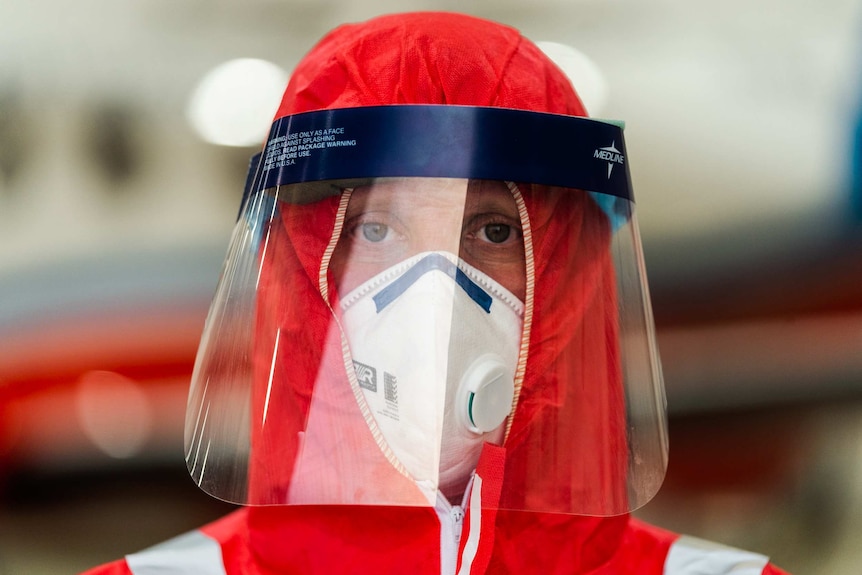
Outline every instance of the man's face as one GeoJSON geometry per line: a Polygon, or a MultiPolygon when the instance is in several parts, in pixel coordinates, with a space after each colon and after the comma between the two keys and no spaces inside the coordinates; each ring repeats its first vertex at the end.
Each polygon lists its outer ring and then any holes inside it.
{"type": "MultiPolygon", "coordinates": [[[[419,480],[432,481],[450,501],[460,501],[485,441],[499,445],[503,438],[505,418],[511,405],[514,373],[521,339],[521,318],[514,309],[520,305],[512,301],[485,308],[477,291],[490,298],[480,285],[497,284],[522,301],[526,298],[525,251],[519,211],[513,194],[504,182],[443,178],[393,178],[354,188],[345,207],[342,230],[330,260],[330,270],[342,303],[358,301],[347,295],[376,278],[384,278],[388,290],[410,275],[399,264],[426,252],[447,253],[441,260],[451,263],[453,254],[465,262],[470,274],[477,278],[476,270],[492,279],[461,289],[441,275],[426,276],[426,284],[403,282],[405,293],[420,297],[419,304],[400,309],[390,302],[362,317],[353,306],[342,317],[354,364],[369,366],[399,383],[397,404],[384,403],[377,388],[364,387],[363,392],[377,426],[400,462],[419,480]],[[481,417],[502,410],[500,417],[490,416],[493,423],[472,429],[468,419],[479,413],[481,417]],[[394,268],[392,279],[383,272],[394,268]]],[[[496,298],[505,291],[495,287],[496,298]]]]}
{"type": "Polygon", "coordinates": [[[348,203],[342,233],[333,254],[330,265],[338,292],[344,295],[386,269],[416,254],[431,251],[442,251],[454,254],[500,283],[522,301],[525,297],[525,259],[520,218],[514,198],[503,182],[441,178],[398,178],[383,180],[355,189],[348,203]]]}

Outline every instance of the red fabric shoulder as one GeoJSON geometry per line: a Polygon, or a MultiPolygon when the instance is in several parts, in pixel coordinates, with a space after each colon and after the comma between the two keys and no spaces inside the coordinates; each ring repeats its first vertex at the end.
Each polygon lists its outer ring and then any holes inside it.
{"type": "Polygon", "coordinates": [[[763,571],[763,575],[790,575],[789,573],[777,567],[770,563],[765,567],[763,571]]]}
{"type": "Polygon", "coordinates": [[[201,532],[215,540],[221,545],[222,553],[222,558],[227,575],[264,575],[264,571],[253,561],[250,550],[249,539],[248,514],[249,508],[242,508],[200,528],[201,532]]]}
{"type": "MultiPolygon", "coordinates": [[[[624,540],[621,545],[622,553],[629,562],[626,564],[627,570],[620,572],[653,573],[663,573],[665,560],[672,544],[679,539],[680,535],[632,518],[624,540]]],[[[762,575],[788,575],[790,574],[769,562],[762,571],[762,575]]]]}
{"type": "MultiPolygon", "coordinates": [[[[275,575],[260,570],[258,565],[251,561],[251,556],[249,549],[247,509],[243,508],[202,527],[198,530],[217,542],[220,546],[225,569],[228,575],[275,575]]],[[[134,575],[125,558],[123,558],[87,570],[80,575],[134,575]]]]}
{"type": "Polygon", "coordinates": [[[620,564],[626,567],[622,572],[649,574],[651,573],[660,574],[664,572],[664,565],[670,546],[679,538],[679,534],[663,529],[636,519],[632,518],[621,545],[620,564]]]}
{"type": "Polygon", "coordinates": [[[81,575],[132,575],[132,574],[124,558],[92,568],[82,573],[81,575]]]}

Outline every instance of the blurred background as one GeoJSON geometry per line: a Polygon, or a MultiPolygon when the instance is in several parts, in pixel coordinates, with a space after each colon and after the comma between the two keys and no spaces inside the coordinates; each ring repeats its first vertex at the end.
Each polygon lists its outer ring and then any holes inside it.
{"type": "Polygon", "coordinates": [[[671,426],[671,458],[665,488],[638,515],[668,528],[760,552],[794,573],[855,574],[862,559],[862,292],[862,184],[856,172],[862,153],[856,140],[862,103],[862,2],[847,0],[457,0],[75,0],[4,0],[0,5],[0,574],[70,574],[143,548],[216,518],[232,509],[199,492],[186,474],[182,453],[182,420],[194,354],[240,199],[247,161],[264,137],[283,83],[304,52],[332,26],[386,12],[431,9],[463,11],[514,25],[558,57],[579,85],[592,116],[623,119],[666,378],[671,426]]]}

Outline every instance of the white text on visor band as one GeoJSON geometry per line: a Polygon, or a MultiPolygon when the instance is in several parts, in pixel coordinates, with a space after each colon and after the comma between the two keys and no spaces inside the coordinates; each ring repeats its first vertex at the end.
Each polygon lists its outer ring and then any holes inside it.
{"type": "Polygon", "coordinates": [[[497,282],[455,256],[444,252],[427,252],[397,263],[342,298],[343,322],[359,386],[383,438],[397,460],[418,483],[432,490],[465,481],[474,469],[484,442],[500,443],[514,394],[514,374],[519,354],[524,304],[497,282]]]}

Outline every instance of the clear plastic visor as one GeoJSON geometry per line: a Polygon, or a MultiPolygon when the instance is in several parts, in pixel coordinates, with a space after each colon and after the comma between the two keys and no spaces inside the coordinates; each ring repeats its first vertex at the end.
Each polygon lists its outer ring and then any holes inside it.
{"type": "Polygon", "coordinates": [[[240,504],[265,505],[322,504],[420,506],[462,505],[479,483],[489,493],[481,499],[484,507],[603,516],[625,513],[644,505],[660,487],[667,461],[665,401],[633,205],[628,200],[569,188],[500,180],[441,177],[388,177],[280,185],[249,194],[239,217],[200,346],[189,399],[185,437],[188,468],[197,485],[215,497],[240,504]]]}

